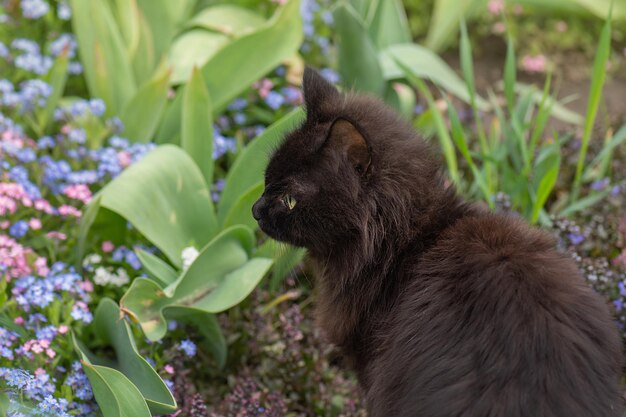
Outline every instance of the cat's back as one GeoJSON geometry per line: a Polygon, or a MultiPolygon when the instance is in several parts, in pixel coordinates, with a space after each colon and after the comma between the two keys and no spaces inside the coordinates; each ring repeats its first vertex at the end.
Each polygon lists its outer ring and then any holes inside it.
{"type": "Polygon", "coordinates": [[[381,354],[371,368],[370,380],[375,381],[368,392],[373,416],[392,415],[396,416],[539,417],[596,417],[621,416],[622,404],[618,372],[621,368],[621,347],[616,328],[603,301],[587,287],[572,261],[556,251],[551,236],[516,219],[486,213],[480,213],[460,219],[443,233],[431,248],[407,267],[412,282],[402,293],[381,336],[381,354]]]}

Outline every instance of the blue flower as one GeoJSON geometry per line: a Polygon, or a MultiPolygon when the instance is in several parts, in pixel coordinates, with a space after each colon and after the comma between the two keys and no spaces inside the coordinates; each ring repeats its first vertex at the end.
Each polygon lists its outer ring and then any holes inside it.
{"type": "Polygon", "coordinates": [[[21,38],[17,38],[12,41],[11,46],[12,48],[17,49],[26,53],[31,54],[39,54],[40,50],[39,45],[35,42],[29,39],[21,38]]]}
{"type": "Polygon", "coordinates": [[[9,51],[5,44],[1,42],[0,43],[0,58],[4,58],[5,59],[9,57],[10,55],[9,51]]]}
{"type": "Polygon", "coordinates": [[[569,233],[568,236],[568,238],[572,244],[576,246],[583,242],[585,238],[585,236],[581,234],[575,233],[569,233]]]}
{"type": "Polygon", "coordinates": [[[53,61],[50,57],[37,54],[31,54],[27,53],[19,56],[15,58],[15,66],[25,70],[39,75],[43,75],[47,73],[53,64],[53,61]]]}
{"type": "Polygon", "coordinates": [[[180,342],[180,350],[181,350],[189,357],[194,357],[196,354],[197,349],[195,344],[190,340],[186,339],[180,342]]]}
{"type": "Polygon", "coordinates": [[[43,136],[38,140],[37,145],[39,149],[50,149],[54,148],[55,144],[55,142],[53,138],[49,136],[43,136]]]}
{"type": "Polygon", "coordinates": [[[24,82],[20,85],[21,89],[20,93],[22,100],[22,111],[28,111],[36,107],[41,107],[45,106],[47,99],[52,92],[52,87],[44,81],[37,79],[32,79],[24,82]]]}
{"type": "Polygon", "coordinates": [[[66,21],[70,19],[72,14],[71,9],[66,1],[62,0],[58,3],[57,8],[57,13],[58,17],[62,20],[66,20],[66,21]]]}
{"type": "Polygon", "coordinates": [[[72,142],[79,144],[84,144],[86,141],[86,133],[84,129],[80,128],[74,128],[69,131],[68,135],[68,139],[72,142]]]}
{"type": "Polygon", "coordinates": [[[30,148],[23,148],[18,151],[16,156],[19,161],[23,163],[27,163],[35,161],[37,157],[35,152],[30,148]]]}
{"type": "Polygon", "coordinates": [[[283,96],[278,93],[274,91],[270,91],[266,97],[265,100],[266,103],[271,109],[276,110],[281,107],[284,103],[285,100],[283,96]]]}
{"type": "Polygon", "coordinates": [[[105,112],[106,110],[106,106],[103,100],[99,99],[90,99],[89,102],[89,107],[92,113],[93,114],[98,117],[102,116],[105,112]]]}
{"type": "Polygon", "coordinates": [[[12,225],[9,230],[9,234],[13,237],[18,238],[25,236],[29,229],[29,226],[27,222],[23,220],[19,220],[12,225]]]}
{"type": "Polygon", "coordinates": [[[248,104],[246,100],[242,98],[237,98],[230,103],[227,108],[230,110],[235,111],[240,111],[244,109],[248,104]]]}
{"type": "Polygon", "coordinates": [[[61,55],[62,52],[67,49],[67,53],[69,58],[73,58],[76,54],[77,43],[73,35],[68,33],[62,34],[54,41],[49,45],[49,50],[51,54],[55,57],[61,55]]]}
{"type": "Polygon", "coordinates": [[[247,119],[246,115],[240,112],[238,112],[233,115],[233,119],[237,125],[241,125],[245,124],[247,119]]]}
{"type": "Polygon", "coordinates": [[[23,16],[29,19],[38,19],[47,14],[49,10],[49,5],[46,1],[42,0],[21,0],[21,7],[23,16]]]}
{"type": "Polygon", "coordinates": [[[235,139],[222,136],[218,129],[214,129],[214,139],[213,158],[214,160],[219,158],[229,151],[235,151],[236,147],[235,139]]]}

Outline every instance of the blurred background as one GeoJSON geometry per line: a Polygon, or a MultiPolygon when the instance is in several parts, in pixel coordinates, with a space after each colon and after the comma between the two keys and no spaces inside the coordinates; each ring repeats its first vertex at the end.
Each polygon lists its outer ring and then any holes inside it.
{"type": "Polygon", "coordinates": [[[605,299],[622,334],[626,321],[626,0],[614,0],[0,0],[0,416],[365,416],[356,381],[313,324],[314,278],[306,263],[304,250],[276,243],[260,232],[249,210],[263,190],[263,172],[269,156],[287,132],[303,120],[301,78],[307,64],[340,88],[375,95],[396,109],[426,139],[435,145],[450,181],[462,195],[505,215],[519,216],[551,233],[560,248],[575,260],[587,283],[605,299]]]}

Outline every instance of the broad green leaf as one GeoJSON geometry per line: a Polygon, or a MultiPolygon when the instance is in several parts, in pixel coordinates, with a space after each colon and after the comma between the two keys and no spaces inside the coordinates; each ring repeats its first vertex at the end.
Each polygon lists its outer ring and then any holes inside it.
{"type": "Polygon", "coordinates": [[[269,160],[271,152],[278,147],[286,134],[301,124],[304,119],[304,113],[302,109],[296,109],[273,124],[239,153],[227,175],[224,188],[218,204],[218,217],[220,224],[223,224],[232,207],[243,193],[264,179],[263,174],[269,160]]]}
{"type": "Polygon", "coordinates": [[[135,249],[135,251],[144,268],[150,277],[156,280],[159,285],[166,286],[176,281],[178,274],[170,265],[158,257],[142,249],[135,249]]]}
{"type": "Polygon", "coordinates": [[[151,413],[149,408],[136,386],[125,376],[120,372],[114,369],[82,362],[83,368],[89,380],[97,403],[104,417],[151,417],[151,413]]]}
{"type": "Polygon", "coordinates": [[[157,60],[166,55],[170,47],[172,40],[178,29],[177,26],[183,21],[178,19],[191,12],[188,8],[190,0],[179,0],[175,1],[167,0],[137,0],[141,13],[152,35],[152,40],[154,51],[154,55],[157,60]]]}
{"type": "Polygon", "coordinates": [[[145,80],[151,78],[160,59],[165,59],[162,57],[157,55],[155,49],[153,31],[143,13],[140,13],[135,16],[136,20],[135,25],[137,25],[139,29],[139,43],[136,49],[129,51],[136,80],[145,80]]]}
{"type": "Polygon", "coordinates": [[[223,4],[219,4],[214,6],[206,8],[201,11],[186,23],[185,27],[193,27],[195,26],[232,36],[233,35],[240,35],[252,30],[261,25],[265,22],[264,18],[257,13],[249,9],[235,5],[223,4]]]}
{"type": "Polygon", "coordinates": [[[209,191],[202,174],[189,155],[181,149],[172,145],[162,145],[153,150],[141,160],[129,167],[102,189],[97,195],[101,197],[101,206],[114,211],[129,221],[134,227],[163,252],[175,266],[180,267],[182,250],[191,245],[202,246],[215,235],[217,224],[209,191]]]}
{"type": "Polygon", "coordinates": [[[6,417],[7,414],[9,409],[10,403],[9,397],[8,396],[4,391],[0,391],[0,416],[5,417],[6,417]]]}
{"type": "Polygon", "coordinates": [[[213,130],[212,111],[210,99],[202,74],[197,68],[194,68],[190,81],[184,88],[182,116],[181,146],[192,158],[202,173],[205,183],[210,187],[213,183],[213,130]]]}
{"type": "Polygon", "coordinates": [[[179,84],[187,81],[191,75],[193,67],[202,67],[223,47],[228,44],[229,40],[227,36],[221,33],[212,32],[206,29],[196,28],[183,33],[176,38],[169,52],[169,61],[174,68],[171,82],[174,84],[179,84]]]}
{"type": "Polygon", "coordinates": [[[205,246],[195,260],[177,281],[165,288],[161,287],[153,281],[141,278],[135,279],[121,301],[122,310],[138,321],[149,340],[158,340],[165,335],[167,310],[173,308],[173,314],[180,315],[180,309],[198,310],[207,313],[217,313],[229,308],[238,303],[249,294],[260,280],[267,272],[272,263],[271,259],[259,258],[249,259],[249,255],[254,245],[254,236],[251,230],[240,225],[226,230],[205,246]]]}
{"type": "Polygon", "coordinates": [[[454,37],[459,27],[458,25],[460,20],[467,20],[480,11],[484,10],[487,4],[487,0],[436,0],[432,17],[429,27],[429,31],[427,36],[426,45],[429,49],[436,51],[441,51],[454,37]]]}
{"type": "Polygon", "coordinates": [[[55,109],[56,109],[63,94],[68,75],[68,52],[66,49],[58,56],[44,80],[52,87],[52,92],[48,98],[47,98],[45,107],[37,113],[38,134],[43,135],[49,122],[51,121],[55,109]]]}
{"type": "Polygon", "coordinates": [[[260,26],[254,31],[237,38],[218,51],[206,64],[202,69],[213,104],[214,112],[222,109],[239,94],[244,91],[255,81],[297,52],[303,38],[302,20],[300,14],[300,0],[288,0],[266,23],[260,26]]]}
{"type": "MultiPolygon", "coordinates": [[[[115,352],[115,357],[112,367],[127,377],[140,392],[153,415],[158,415],[175,412],[176,408],[176,403],[171,393],[159,375],[145,359],[141,356],[137,350],[130,327],[124,319],[118,306],[113,300],[104,297],[97,307],[93,323],[94,333],[106,344],[111,346],[115,352]]],[[[106,365],[109,361],[101,363],[97,360],[93,361],[93,365],[106,365]]]]}
{"type": "Polygon", "coordinates": [[[405,11],[401,0],[379,0],[371,2],[377,6],[375,10],[370,12],[371,20],[368,21],[369,25],[369,33],[377,48],[384,48],[391,45],[401,43],[410,43],[412,38],[405,11]]]}
{"type": "Polygon", "coordinates": [[[125,105],[120,117],[125,127],[124,135],[132,141],[145,143],[153,140],[157,128],[166,103],[169,86],[170,70],[164,66],[157,71],[154,78],[141,87],[132,99],[125,105]]]}
{"type": "Polygon", "coordinates": [[[379,96],[384,95],[385,83],[382,70],[378,61],[377,50],[369,36],[367,28],[358,13],[348,3],[340,3],[333,12],[338,38],[338,55],[339,67],[342,83],[346,88],[373,93],[379,96]]]}
{"type": "Polygon", "coordinates": [[[240,196],[230,210],[224,221],[223,228],[239,224],[242,224],[254,230],[258,227],[256,221],[253,217],[251,211],[253,205],[263,193],[264,187],[264,182],[262,181],[252,187],[240,196]]]}
{"type": "MultiPolygon", "coordinates": [[[[460,77],[438,56],[430,50],[422,46],[415,44],[400,44],[391,46],[383,51],[380,58],[384,63],[383,67],[386,79],[404,78],[410,75],[420,78],[430,80],[449,93],[469,103],[471,102],[466,85],[460,77]]],[[[488,103],[480,97],[476,95],[476,103],[479,109],[484,110],[488,108],[488,103]]]]}
{"type": "Polygon", "coordinates": [[[156,134],[156,143],[163,144],[171,144],[180,145],[180,135],[182,116],[183,96],[182,91],[178,91],[174,99],[167,104],[160,125],[156,134]]]}
{"type": "Polygon", "coordinates": [[[137,88],[130,60],[121,35],[110,9],[110,3],[105,1],[93,1],[71,0],[72,14],[72,24],[79,46],[79,53],[84,70],[84,74],[91,96],[102,98],[107,106],[107,115],[121,114],[123,107],[136,92],[137,88]]]}

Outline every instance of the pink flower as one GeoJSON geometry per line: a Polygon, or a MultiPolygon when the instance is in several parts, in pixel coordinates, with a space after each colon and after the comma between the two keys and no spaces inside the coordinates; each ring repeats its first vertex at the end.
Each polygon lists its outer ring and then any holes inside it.
{"type": "Polygon", "coordinates": [[[546,71],[547,64],[547,60],[544,55],[540,54],[535,56],[527,56],[523,57],[522,62],[522,66],[525,71],[533,73],[534,72],[541,73],[546,71]]]}
{"type": "Polygon", "coordinates": [[[255,83],[254,86],[258,91],[261,98],[266,98],[270,91],[272,90],[273,86],[273,82],[266,78],[255,83]]]}
{"type": "Polygon", "coordinates": [[[38,275],[42,277],[46,277],[47,276],[49,272],[49,268],[47,266],[47,259],[43,257],[38,257],[34,263],[34,266],[36,270],[38,275]]]}
{"type": "Polygon", "coordinates": [[[494,15],[502,13],[504,10],[504,0],[490,0],[488,4],[488,9],[489,13],[494,14],[494,15]]]}
{"type": "Polygon", "coordinates": [[[126,167],[129,166],[132,162],[132,157],[130,153],[126,151],[122,151],[117,154],[118,160],[118,161],[122,167],[126,167]]]}
{"type": "Polygon", "coordinates": [[[54,239],[62,240],[66,240],[67,236],[63,233],[61,232],[53,231],[46,234],[46,237],[54,239]]]}
{"type": "Polygon", "coordinates": [[[76,184],[70,185],[65,186],[63,193],[67,196],[73,199],[76,199],[86,204],[90,202],[92,198],[92,194],[90,190],[87,185],[83,184],[76,184]]]}
{"type": "Polygon", "coordinates": [[[69,327],[66,325],[60,325],[58,329],[59,334],[65,334],[69,331],[69,327]]]}
{"type": "Polygon", "coordinates": [[[59,213],[63,216],[68,216],[81,217],[82,213],[81,211],[72,206],[67,205],[63,205],[58,208],[59,213]]]}
{"type": "Polygon", "coordinates": [[[566,22],[561,20],[556,23],[556,31],[562,33],[567,31],[568,30],[568,26],[566,22]]]}
{"type": "Polygon", "coordinates": [[[103,252],[108,253],[112,252],[115,248],[114,244],[110,241],[104,241],[101,246],[101,248],[103,252]]]}
{"type": "Polygon", "coordinates": [[[0,222],[0,228],[2,229],[6,229],[10,226],[10,222],[7,220],[0,222]]]}
{"type": "Polygon", "coordinates": [[[34,374],[38,377],[46,374],[46,372],[43,368],[39,368],[35,370],[34,374]]]}
{"type": "Polygon", "coordinates": [[[164,368],[165,372],[166,372],[171,375],[172,375],[176,372],[175,371],[172,365],[167,364],[169,365],[165,365],[164,368]]]}
{"type": "Polygon", "coordinates": [[[89,292],[93,292],[94,287],[91,281],[86,280],[80,282],[79,287],[84,291],[89,292]]]}
{"type": "Polygon", "coordinates": [[[40,220],[36,218],[31,218],[28,223],[29,223],[29,227],[34,230],[38,230],[41,229],[42,225],[41,220],[40,220]]]}
{"type": "Polygon", "coordinates": [[[48,357],[52,359],[56,356],[56,352],[53,350],[49,348],[45,350],[48,357]]]}
{"type": "Polygon", "coordinates": [[[14,323],[18,325],[23,325],[25,321],[24,322],[24,318],[20,316],[19,316],[14,319],[14,323]]]}

